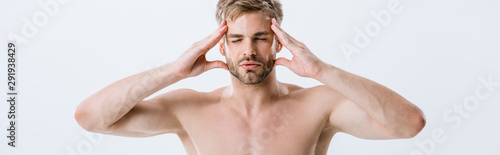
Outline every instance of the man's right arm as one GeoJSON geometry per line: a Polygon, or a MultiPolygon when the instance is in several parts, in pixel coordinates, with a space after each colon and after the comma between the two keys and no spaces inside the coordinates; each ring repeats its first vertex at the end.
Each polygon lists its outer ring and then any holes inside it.
{"type": "Polygon", "coordinates": [[[184,78],[196,76],[208,70],[215,68],[222,68],[227,69],[227,65],[221,61],[206,61],[205,55],[222,37],[227,30],[227,27],[224,21],[214,33],[201,41],[195,43],[174,62],[169,64],[122,79],[106,87],[84,100],[77,108],[75,112],[75,118],[80,125],[85,129],[89,131],[101,133],[136,137],[151,136],[166,133],[174,133],[181,130],[182,126],[178,119],[172,105],[179,101],[179,96],[176,94],[181,94],[180,90],[166,93],[149,100],[143,100],[154,93],[184,78]]]}
{"type": "Polygon", "coordinates": [[[169,67],[173,64],[168,64],[161,67],[131,76],[116,82],[106,87],[84,100],[77,108],[75,112],[75,118],[80,125],[85,129],[89,131],[102,133],[135,136],[147,136],[156,132],[168,132],[169,128],[173,130],[180,128],[180,123],[173,123],[176,119],[172,116],[161,116],[166,114],[162,114],[160,111],[165,109],[167,104],[162,105],[163,98],[167,97],[167,93],[150,100],[143,101],[144,98],[163,88],[182,79],[174,75],[169,67]],[[160,119],[169,119],[164,121],[171,123],[163,125],[158,123],[160,119]],[[158,127],[153,130],[153,126],[158,127]],[[145,131],[145,133],[140,132],[145,131]]]}

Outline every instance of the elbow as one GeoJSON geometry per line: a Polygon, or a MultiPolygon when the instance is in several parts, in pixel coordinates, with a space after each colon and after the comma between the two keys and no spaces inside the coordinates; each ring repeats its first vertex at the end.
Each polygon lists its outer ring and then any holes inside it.
{"type": "Polygon", "coordinates": [[[91,132],[98,132],[100,131],[96,122],[95,123],[95,119],[91,117],[94,114],[90,114],[88,108],[86,108],[86,105],[83,101],[77,108],[75,111],[74,116],[75,119],[78,124],[85,130],[91,132]]]}
{"type": "Polygon", "coordinates": [[[426,123],[426,119],[423,113],[421,111],[420,113],[412,117],[408,120],[408,123],[406,128],[403,129],[406,131],[401,131],[399,135],[398,133],[398,137],[405,139],[413,138],[414,137],[419,134],[424,127],[425,127],[426,123]]]}
{"type": "Polygon", "coordinates": [[[75,110],[74,117],[76,121],[81,127],[87,131],[91,132],[95,132],[95,128],[93,127],[92,126],[90,122],[89,124],[89,120],[87,116],[88,116],[83,109],[79,107],[75,110]]]}

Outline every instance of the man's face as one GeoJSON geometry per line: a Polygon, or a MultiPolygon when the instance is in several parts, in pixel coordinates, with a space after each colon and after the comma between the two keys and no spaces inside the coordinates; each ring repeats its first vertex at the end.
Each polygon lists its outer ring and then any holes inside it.
{"type": "Polygon", "coordinates": [[[250,13],[245,13],[237,18],[233,21],[227,21],[228,29],[226,35],[224,48],[226,59],[230,73],[237,78],[244,84],[255,84],[259,83],[265,79],[269,73],[271,73],[274,67],[275,55],[277,51],[274,34],[271,28],[271,19],[263,14],[258,12],[254,12],[250,13]]]}

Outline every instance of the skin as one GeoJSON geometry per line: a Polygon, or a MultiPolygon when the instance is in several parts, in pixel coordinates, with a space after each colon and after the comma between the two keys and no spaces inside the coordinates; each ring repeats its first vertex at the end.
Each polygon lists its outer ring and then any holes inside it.
{"type": "Polygon", "coordinates": [[[205,39],[195,43],[175,61],[166,65],[125,78],[108,86],[84,100],[78,107],[75,113],[76,120],[85,129],[92,132],[132,137],[144,137],[170,133],[177,134],[184,145],[188,154],[288,154],[292,155],[317,154],[326,154],[332,138],[336,133],[342,132],[366,139],[382,139],[411,138],[418,134],[425,125],[425,119],[421,110],[398,94],[379,84],[359,76],[341,70],[318,59],[305,45],[288,34],[273,20],[258,11],[244,14],[231,21],[221,23],[217,30],[205,39]],[[185,78],[193,77],[214,68],[228,69],[239,77],[231,76],[231,85],[217,89],[211,92],[199,92],[188,89],[176,90],[162,94],[149,100],[143,100],[157,91],[185,78]],[[277,81],[274,66],[283,65],[300,76],[315,79],[324,84],[309,89],[277,81]],[[218,43],[222,55],[226,56],[227,65],[221,61],[206,61],[205,54],[218,43]],[[281,58],[275,59],[277,53],[281,51],[282,47],[287,48],[293,55],[292,59],[281,58]],[[257,64],[249,69],[239,65],[246,62],[257,64]],[[268,68],[272,69],[266,77],[259,79],[268,68]]]}

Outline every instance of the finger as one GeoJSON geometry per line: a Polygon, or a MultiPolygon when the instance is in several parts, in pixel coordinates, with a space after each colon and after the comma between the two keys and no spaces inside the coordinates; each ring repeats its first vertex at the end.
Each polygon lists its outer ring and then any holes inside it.
{"type": "Polygon", "coordinates": [[[226,24],[226,21],[224,20],[219,24],[218,29],[222,27],[226,24]]]}
{"type": "Polygon", "coordinates": [[[274,65],[275,66],[280,65],[284,66],[288,68],[290,68],[291,61],[283,57],[279,57],[281,58],[276,59],[274,65]]]}
{"type": "Polygon", "coordinates": [[[291,44],[294,44],[297,40],[286,32],[286,30],[285,32],[277,22],[275,18],[272,19],[272,24],[276,26],[284,35],[291,44]]]}
{"type": "Polygon", "coordinates": [[[226,32],[228,28],[226,24],[227,24],[225,20],[223,21],[222,21],[218,28],[211,36],[212,40],[213,38],[216,43],[222,38],[222,37],[226,32]]]}
{"type": "Polygon", "coordinates": [[[205,51],[203,52],[207,52],[217,44],[221,39],[226,32],[228,28],[225,21],[223,21],[217,30],[209,36],[207,40],[205,40],[202,49],[205,51]]]}
{"type": "Polygon", "coordinates": [[[289,39],[287,35],[285,35],[284,30],[283,32],[279,26],[278,28],[277,22],[276,24],[274,20],[272,27],[271,25],[271,28],[278,38],[278,39],[283,46],[284,46],[292,52],[294,48],[294,46],[292,46],[289,39]]]}
{"type": "Polygon", "coordinates": [[[207,61],[206,66],[206,70],[204,71],[207,71],[211,69],[217,68],[221,68],[227,70],[228,70],[228,68],[227,64],[222,61],[218,60],[214,61],[207,61]]]}
{"type": "Polygon", "coordinates": [[[290,39],[294,38],[290,36],[287,32],[283,30],[279,24],[277,22],[275,18],[273,18],[272,21],[272,25],[275,25],[278,29],[289,42],[290,42],[290,39]]]}
{"type": "Polygon", "coordinates": [[[278,26],[275,22],[274,18],[273,17],[272,22],[271,28],[278,38],[278,39],[282,45],[283,44],[286,47],[288,48],[289,43],[286,37],[278,26]]]}

